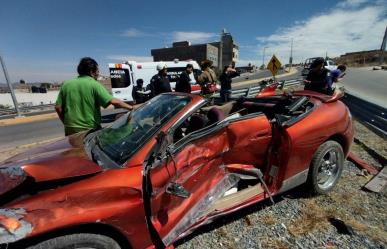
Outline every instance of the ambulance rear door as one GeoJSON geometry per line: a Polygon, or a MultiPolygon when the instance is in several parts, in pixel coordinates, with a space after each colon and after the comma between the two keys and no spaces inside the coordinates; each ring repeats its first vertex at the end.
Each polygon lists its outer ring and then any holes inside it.
{"type": "Polygon", "coordinates": [[[133,100],[132,95],[133,83],[132,72],[129,64],[109,64],[109,69],[111,81],[112,91],[113,97],[120,99],[126,102],[132,102],[133,100]]]}

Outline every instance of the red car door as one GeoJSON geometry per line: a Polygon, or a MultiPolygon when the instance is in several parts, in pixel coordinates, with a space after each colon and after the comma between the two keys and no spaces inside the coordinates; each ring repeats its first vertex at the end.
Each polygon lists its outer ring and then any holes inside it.
{"type": "Polygon", "coordinates": [[[229,152],[224,153],[224,164],[246,164],[253,165],[256,167],[263,167],[266,161],[268,148],[271,141],[272,131],[270,123],[264,114],[254,113],[233,121],[227,126],[228,139],[230,146],[229,152]]]}
{"type": "Polygon", "coordinates": [[[168,245],[184,233],[192,226],[204,219],[211,204],[222,196],[226,191],[237,183],[237,179],[227,172],[225,168],[225,163],[239,163],[258,164],[262,162],[268,146],[271,136],[270,124],[264,115],[254,114],[232,120],[224,121],[212,126],[190,134],[169,147],[166,158],[151,170],[150,175],[152,186],[151,209],[151,220],[154,227],[164,244],[168,245]]]}

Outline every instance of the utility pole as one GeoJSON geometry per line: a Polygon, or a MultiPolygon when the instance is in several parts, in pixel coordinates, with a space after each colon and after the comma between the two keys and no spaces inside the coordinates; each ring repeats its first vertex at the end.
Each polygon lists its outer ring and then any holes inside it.
{"type": "Polygon", "coordinates": [[[380,63],[381,66],[384,62],[384,52],[386,48],[387,36],[387,25],[386,28],[384,36],[381,47],[380,63]]]}
{"type": "Polygon", "coordinates": [[[12,85],[10,81],[9,77],[5,64],[1,55],[0,56],[0,62],[2,66],[5,77],[6,80],[11,93],[12,98],[16,112],[17,112],[17,116],[21,116],[20,112],[16,98],[12,85]]]}
{"type": "Polygon", "coordinates": [[[290,67],[289,71],[290,70],[292,69],[293,55],[292,57],[293,53],[293,37],[291,40],[291,48],[289,61],[290,67]]]}

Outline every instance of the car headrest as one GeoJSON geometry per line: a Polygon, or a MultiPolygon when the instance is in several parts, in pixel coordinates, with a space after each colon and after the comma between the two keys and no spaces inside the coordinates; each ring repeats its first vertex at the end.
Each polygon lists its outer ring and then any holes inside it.
{"type": "Polygon", "coordinates": [[[210,125],[218,122],[224,119],[225,117],[224,113],[219,108],[215,107],[213,107],[208,111],[207,116],[209,120],[208,125],[210,125]]]}

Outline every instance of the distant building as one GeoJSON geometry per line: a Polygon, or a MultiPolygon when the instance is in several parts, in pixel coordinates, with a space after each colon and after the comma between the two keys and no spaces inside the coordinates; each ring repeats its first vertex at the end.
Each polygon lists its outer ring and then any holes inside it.
{"type": "MultiPolygon", "coordinates": [[[[239,57],[239,47],[237,43],[234,40],[231,34],[224,29],[222,32],[221,41],[219,42],[210,43],[210,44],[216,46],[219,50],[222,43],[222,62],[220,63],[220,67],[223,67],[227,65],[231,65],[234,61],[235,64],[238,61],[239,57]]],[[[219,56],[217,57],[220,57],[220,53],[219,56]]]]}
{"type": "Polygon", "coordinates": [[[203,44],[191,45],[191,43],[187,41],[182,42],[177,42],[173,43],[173,47],[169,48],[153,49],[150,51],[154,61],[172,61],[175,59],[183,60],[187,60],[191,59],[196,61],[200,63],[202,61],[206,59],[213,61],[214,66],[218,67],[218,48],[210,44],[203,44]]]}
{"type": "Polygon", "coordinates": [[[236,70],[240,73],[247,73],[247,72],[251,73],[256,72],[257,68],[255,65],[251,65],[250,62],[248,66],[238,67],[236,67],[236,70]]]}
{"type": "Polygon", "coordinates": [[[168,48],[152,49],[151,52],[154,61],[171,61],[175,59],[183,60],[187,60],[191,59],[196,61],[200,63],[202,61],[206,59],[211,60],[214,66],[220,68],[225,65],[229,65],[233,62],[237,61],[239,57],[239,46],[235,42],[231,34],[223,30],[221,38],[221,41],[217,42],[191,45],[190,41],[182,41],[173,43],[172,47],[168,48]],[[221,50],[223,55],[220,55],[221,50]],[[222,43],[222,49],[221,48],[222,43]]]}
{"type": "MultiPolygon", "coordinates": [[[[339,55],[341,56],[334,59],[339,64],[345,64],[351,66],[375,65],[378,65],[380,62],[383,51],[379,50],[371,50],[367,51],[362,51],[347,53],[343,55],[339,55]]],[[[384,56],[384,63],[387,56],[384,56]]]]}

